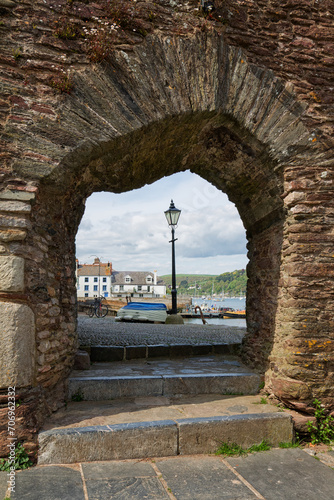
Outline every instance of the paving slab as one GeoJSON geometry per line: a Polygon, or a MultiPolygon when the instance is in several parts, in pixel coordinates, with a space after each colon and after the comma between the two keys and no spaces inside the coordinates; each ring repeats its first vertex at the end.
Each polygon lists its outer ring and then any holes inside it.
{"type": "Polygon", "coordinates": [[[96,464],[82,464],[82,468],[89,499],[100,500],[105,500],[111,498],[138,500],[147,499],[151,500],[164,499],[169,499],[169,497],[150,463],[144,462],[108,462],[96,464]]]}
{"type": "Polygon", "coordinates": [[[137,461],[132,460],[130,461],[112,461],[89,463],[82,464],[82,468],[85,480],[116,479],[120,479],[136,477],[156,477],[156,473],[149,462],[141,461],[137,462],[137,461]]]}
{"type": "Polygon", "coordinates": [[[126,478],[128,479],[123,479],[96,481],[91,480],[86,483],[88,498],[94,500],[107,500],[111,499],[120,500],[169,500],[170,498],[158,478],[126,478]]]}
{"type": "Polygon", "coordinates": [[[0,498],[1,500],[4,498],[5,498],[8,485],[7,482],[8,481],[7,472],[0,472],[0,498]]]}
{"type": "Polygon", "coordinates": [[[215,457],[207,457],[203,456],[199,458],[195,457],[186,457],[182,459],[157,460],[156,465],[171,490],[172,494],[179,500],[211,500],[215,499],[238,500],[254,500],[257,498],[252,491],[239,480],[220,460],[215,457]]]}
{"type": "Polygon", "coordinates": [[[117,460],[58,466],[38,466],[26,471],[17,472],[17,482],[16,491],[11,499],[18,500],[108,500],[112,498],[118,500],[154,499],[158,500],[171,499],[176,500],[274,500],[333,500],[334,482],[334,471],[300,449],[273,449],[268,451],[232,458],[204,455],[151,458],[144,460],[117,460]]]}
{"type": "Polygon", "coordinates": [[[227,461],[239,474],[253,485],[263,496],[267,500],[333,500],[334,496],[334,471],[322,463],[300,449],[274,449],[266,452],[253,454],[246,457],[234,458],[228,458],[227,461]]]}
{"type": "Polygon", "coordinates": [[[65,467],[52,466],[43,468],[36,467],[28,470],[20,471],[16,472],[16,482],[15,491],[11,495],[11,500],[72,500],[86,500],[84,493],[83,484],[80,471],[65,467]]]}

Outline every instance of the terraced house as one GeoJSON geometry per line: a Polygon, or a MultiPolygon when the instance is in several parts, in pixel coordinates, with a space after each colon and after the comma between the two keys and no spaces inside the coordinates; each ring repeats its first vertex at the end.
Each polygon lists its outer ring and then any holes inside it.
{"type": "Polygon", "coordinates": [[[166,295],[166,286],[162,280],[158,280],[156,271],[152,272],[121,271],[121,272],[114,271],[112,274],[112,296],[117,297],[129,296],[134,297],[146,297],[144,298],[162,297],[166,295]]]}
{"type": "Polygon", "coordinates": [[[109,297],[110,295],[112,276],[112,265],[110,262],[106,263],[102,263],[99,258],[95,258],[94,263],[90,264],[77,265],[77,298],[92,298],[100,296],[109,297]]]}

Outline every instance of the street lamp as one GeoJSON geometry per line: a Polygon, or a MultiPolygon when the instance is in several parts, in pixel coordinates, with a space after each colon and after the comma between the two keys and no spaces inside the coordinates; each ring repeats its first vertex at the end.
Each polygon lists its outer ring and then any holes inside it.
{"type": "Polygon", "coordinates": [[[172,236],[171,242],[172,244],[172,288],[171,292],[172,296],[172,307],[171,314],[177,314],[177,293],[176,286],[175,263],[175,244],[174,244],[177,239],[175,239],[175,229],[177,225],[181,212],[181,210],[177,209],[174,204],[172,199],[168,210],[164,212],[168,223],[171,228],[172,236]]]}

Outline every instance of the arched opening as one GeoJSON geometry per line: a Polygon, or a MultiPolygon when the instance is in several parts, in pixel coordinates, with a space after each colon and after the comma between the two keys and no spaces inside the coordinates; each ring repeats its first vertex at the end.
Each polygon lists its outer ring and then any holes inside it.
{"type": "MultiPolygon", "coordinates": [[[[49,286],[59,301],[62,313],[54,317],[51,324],[55,324],[55,340],[68,342],[67,353],[73,353],[77,346],[75,333],[66,329],[76,322],[74,265],[75,253],[75,237],[84,209],[84,202],[91,193],[108,189],[112,192],[118,193],[141,187],[162,177],[179,171],[190,170],[196,173],[227,194],[237,207],[247,233],[249,260],[247,300],[248,318],[248,332],[244,344],[244,360],[262,370],[266,369],[273,342],[284,209],[282,205],[282,174],[261,144],[253,137],[224,115],[206,112],[192,115],[186,114],[155,123],[104,145],[104,152],[83,166],[81,170],[67,169],[67,175],[50,176],[44,183],[43,192],[34,210],[35,225],[52,233],[52,242],[49,247],[47,268],[52,260],[53,277],[49,286]]],[[[51,294],[39,283],[34,283],[36,308],[41,308],[41,301],[51,294]]],[[[49,378],[47,371],[38,376],[40,382],[49,378]]],[[[65,373],[59,369],[59,375],[53,373],[53,383],[65,373]]],[[[71,357],[67,357],[66,361],[69,371],[71,357]]],[[[32,268],[29,273],[35,277],[37,272],[32,268]]],[[[40,267],[42,263],[33,262],[32,266],[40,267]]],[[[54,362],[61,367],[61,358],[54,362]]],[[[45,363],[45,357],[39,361],[45,363]]]]}
{"type": "Polygon", "coordinates": [[[120,270],[131,269],[141,271],[148,270],[149,266],[156,268],[159,275],[165,275],[171,273],[170,250],[168,243],[170,232],[164,216],[164,212],[169,203],[168,196],[174,199],[182,211],[182,218],[180,222],[180,235],[177,246],[177,273],[182,274],[201,274],[216,275],[228,271],[245,268],[247,264],[245,231],[236,208],[228,199],[226,195],[196,174],[186,171],[159,180],[140,189],[118,194],[104,192],[92,194],[86,201],[85,212],[80,224],[76,238],[76,254],[80,263],[87,263],[92,260],[92,255],[99,251],[104,261],[113,260],[113,268],[120,270]]]}
{"type": "MultiPolygon", "coordinates": [[[[165,303],[171,309],[170,276],[163,277],[171,274],[170,229],[163,214],[172,197],[182,212],[179,226],[177,230],[176,261],[178,309],[194,310],[188,305],[200,304],[217,312],[206,318],[207,323],[228,327],[233,326],[245,327],[245,319],[223,319],[218,317],[218,308],[231,307],[241,310],[245,308],[247,257],[245,231],[236,208],[222,192],[196,174],[186,171],[159,180],[140,189],[118,194],[104,192],[91,195],[86,201],[85,213],[81,221],[76,238],[78,312],[78,332],[81,345],[90,345],[98,332],[92,331],[92,339],[88,334],[88,326],[98,328],[96,321],[90,321],[85,317],[93,298],[102,295],[108,299],[109,307],[115,311],[127,304],[127,300],[165,303]],[[240,289],[241,279],[230,284],[232,272],[240,269],[243,285],[240,289]],[[143,272],[155,274],[154,283],[147,284],[143,272]],[[98,260],[99,264],[91,265],[98,260]],[[107,262],[111,265],[105,268],[107,262]]],[[[124,332],[124,327],[108,319],[111,329],[105,342],[128,345],[128,336],[118,334],[119,326],[124,332]]],[[[140,344],[141,330],[151,331],[139,324],[136,343],[140,344]]],[[[201,319],[187,318],[185,324],[202,323],[201,319]]],[[[129,335],[136,330],[131,324],[129,335]]]]}
{"type": "MultiPolygon", "coordinates": [[[[326,282],[327,260],[315,270],[310,259],[317,249],[306,250],[295,238],[294,231],[300,231],[305,242],[310,224],[321,217],[314,209],[330,176],[327,158],[317,140],[300,120],[306,107],[296,99],[289,85],[276,78],[272,71],[250,64],[239,48],[227,46],[219,36],[200,35],[191,38],[152,36],[128,53],[117,49],[110,64],[80,68],[74,77],[76,90],[72,96],[53,100],[54,111],[23,132],[14,124],[11,134],[19,139],[18,160],[15,165],[16,179],[10,178],[2,199],[15,201],[23,184],[26,191],[19,204],[6,203],[2,210],[10,215],[3,225],[13,228],[13,209],[22,230],[10,230],[6,253],[1,259],[3,270],[12,269],[3,285],[2,315],[9,347],[1,356],[14,360],[9,369],[2,368],[1,376],[3,387],[13,384],[31,391],[34,400],[41,399],[41,414],[62,404],[66,382],[76,348],[75,236],[84,210],[84,202],[93,192],[104,191],[119,193],[138,188],[174,173],[190,170],[205,179],[227,195],[237,208],[246,230],[249,256],[247,301],[248,317],[248,332],[243,345],[243,358],[251,365],[266,371],[269,390],[288,401],[309,401],[314,393],[332,395],[332,375],[324,358],[321,370],[315,364],[306,344],[298,338],[302,331],[311,337],[320,316],[323,321],[319,330],[324,336],[330,327],[328,295],[320,297],[327,308],[324,314],[315,299],[320,286],[313,277],[319,273],[326,282]],[[317,186],[315,201],[308,193],[309,186],[317,186]],[[13,352],[24,338],[24,349],[13,352]],[[311,319],[305,329],[304,316],[311,319]],[[33,150],[27,159],[22,152],[33,150]]],[[[329,233],[330,224],[318,230],[329,233]]],[[[325,238],[319,245],[320,250],[326,246],[325,238]]]]}

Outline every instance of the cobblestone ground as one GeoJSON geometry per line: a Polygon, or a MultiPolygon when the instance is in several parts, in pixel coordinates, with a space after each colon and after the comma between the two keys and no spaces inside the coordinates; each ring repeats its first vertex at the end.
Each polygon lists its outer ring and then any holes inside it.
{"type": "Polygon", "coordinates": [[[182,344],[192,344],[194,345],[206,343],[215,344],[228,343],[241,343],[243,337],[246,331],[245,328],[223,326],[217,325],[202,325],[194,324],[180,325],[148,324],[117,322],[112,317],[100,318],[90,318],[84,315],[78,315],[78,332],[80,345],[115,345],[119,346],[136,345],[182,344]]]}

